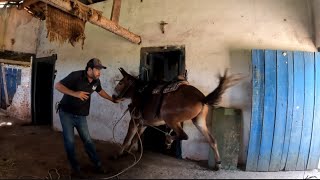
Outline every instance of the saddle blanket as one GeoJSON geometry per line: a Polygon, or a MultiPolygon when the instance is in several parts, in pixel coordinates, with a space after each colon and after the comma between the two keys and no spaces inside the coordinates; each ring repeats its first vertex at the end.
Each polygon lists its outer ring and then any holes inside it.
{"type": "Polygon", "coordinates": [[[162,89],[163,89],[165,85],[166,87],[165,88],[162,93],[164,94],[167,93],[175,91],[182,85],[187,84],[189,84],[188,81],[177,81],[179,82],[175,82],[168,85],[167,86],[166,85],[167,84],[162,85],[158,85],[152,92],[152,94],[160,94],[162,89]]]}

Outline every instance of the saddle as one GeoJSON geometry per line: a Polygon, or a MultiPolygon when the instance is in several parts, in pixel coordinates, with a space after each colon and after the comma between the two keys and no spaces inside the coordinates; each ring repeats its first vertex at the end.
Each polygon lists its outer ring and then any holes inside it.
{"type": "Polygon", "coordinates": [[[135,102],[134,106],[138,108],[140,113],[143,111],[145,104],[147,100],[150,95],[156,95],[158,96],[155,104],[156,108],[154,117],[159,117],[162,103],[164,94],[176,91],[182,85],[189,84],[187,80],[182,80],[178,79],[176,80],[160,84],[149,83],[142,87],[139,91],[141,95],[142,98],[139,101],[135,102]]]}
{"type": "Polygon", "coordinates": [[[189,84],[187,80],[186,82],[185,80],[183,81],[170,82],[168,83],[159,85],[155,88],[153,89],[152,94],[165,94],[167,93],[176,91],[181,85],[189,84]]]}

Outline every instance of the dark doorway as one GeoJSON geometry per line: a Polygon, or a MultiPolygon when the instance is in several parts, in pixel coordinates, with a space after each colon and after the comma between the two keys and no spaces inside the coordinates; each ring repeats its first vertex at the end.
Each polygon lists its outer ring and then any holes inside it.
{"type": "MultiPolygon", "coordinates": [[[[139,78],[144,81],[163,82],[169,82],[175,79],[180,75],[185,75],[185,50],[184,46],[165,46],[163,47],[146,47],[141,49],[140,74],[139,78]]],[[[147,127],[143,135],[143,144],[144,150],[149,150],[161,153],[178,158],[182,158],[181,153],[181,141],[174,141],[172,144],[170,149],[167,149],[165,143],[165,134],[162,132],[151,127],[147,127]]],[[[170,132],[171,129],[165,125],[156,127],[165,132],[170,132]]],[[[174,135],[174,131],[173,133],[170,135],[174,135]]]]}
{"type": "Polygon", "coordinates": [[[31,88],[32,94],[32,103],[31,101],[32,107],[32,124],[37,125],[52,125],[53,117],[52,119],[53,109],[53,88],[55,69],[55,64],[57,57],[56,53],[53,55],[48,57],[36,58],[32,59],[32,90],[31,88]]]}
{"type": "Polygon", "coordinates": [[[168,82],[173,80],[179,75],[184,75],[186,70],[185,69],[185,50],[184,46],[166,46],[164,47],[146,47],[141,49],[140,72],[140,79],[147,81],[163,81],[168,82]]]}

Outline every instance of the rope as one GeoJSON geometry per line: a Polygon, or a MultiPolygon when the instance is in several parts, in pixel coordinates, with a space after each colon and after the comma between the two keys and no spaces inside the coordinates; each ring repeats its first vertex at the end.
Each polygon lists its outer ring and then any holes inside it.
{"type": "MultiPolygon", "coordinates": [[[[60,180],[61,176],[59,172],[55,167],[54,169],[52,169],[48,170],[48,174],[47,176],[43,178],[35,176],[19,176],[18,179],[38,179],[55,180],[60,180]],[[58,176],[56,177],[58,178],[54,179],[51,173],[52,172],[53,172],[58,176]]],[[[104,179],[110,179],[116,177],[118,178],[119,174],[120,175],[135,165],[140,161],[143,152],[141,150],[141,153],[138,162],[136,159],[135,155],[132,153],[126,150],[129,154],[133,155],[134,159],[134,164],[126,168],[120,172],[112,176],[105,178],[101,178],[104,179]]],[[[128,111],[129,110],[128,107],[124,113],[123,113],[122,117],[118,120],[113,128],[113,137],[114,143],[118,145],[122,148],[121,144],[115,143],[114,130],[116,126],[128,111]]],[[[138,132],[138,137],[142,147],[142,144],[141,139],[138,132]]],[[[71,176],[68,176],[68,179],[71,179],[71,176]]]]}
{"type": "MultiPolygon", "coordinates": [[[[143,125],[154,128],[155,129],[163,133],[168,136],[172,136],[170,135],[173,130],[172,129],[169,133],[162,130],[154,126],[143,123],[143,119],[142,121],[140,121],[142,125],[143,125]]],[[[134,108],[131,114],[135,114],[134,113],[136,109],[137,108],[134,108]]],[[[142,116],[143,115],[138,116],[141,117],[140,119],[142,119],[142,116]]]]}
{"type": "MultiPolygon", "coordinates": [[[[120,173],[115,174],[115,175],[104,178],[100,178],[103,179],[110,179],[115,177],[119,178],[117,177],[122,174],[126,171],[133,167],[134,166],[141,160],[143,153],[143,148],[142,141],[140,137],[138,130],[137,133],[139,139],[141,151],[140,156],[138,160],[136,160],[136,158],[134,154],[126,150],[128,153],[134,156],[135,162],[133,164],[119,172],[120,173]]],[[[117,122],[113,128],[113,139],[115,143],[114,133],[114,129],[116,126],[128,111],[129,110],[128,107],[122,116],[117,122]]],[[[116,143],[118,145],[122,148],[122,146],[120,144],[116,143]]],[[[135,121],[133,121],[135,126],[136,126],[135,121]]],[[[135,109],[134,107],[134,109],[133,112],[135,109]]]]}
{"type": "Polygon", "coordinates": [[[51,174],[50,171],[54,170],[54,172],[58,175],[57,179],[59,180],[60,179],[60,175],[57,169],[50,169],[48,172],[48,177],[47,175],[46,179],[51,180],[53,179],[51,174]]]}
{"type": "MultiPolygon", "coordinates": [[[[122,174],[128,170],[133,167],[141,160],[143,153],[143,146],[141,138],[139,134],[139,132],[137,129],[138,140],[139,138],[141,152],[139,157],[138,160],[137,160],[135,155],[129,151],[128,150],[124,150],[133,156],[134,158],[134,163],[116,174],[105,178],[100,178],[103,179],[109,179],[117,177],[119,180],[118,176],[122,174]]],[[[59,172],[56,168],[54,168],[49,170],[48,169],[48,174],[44,179],[49,180],[55,180],[52,175],[51,172],[53,171],[57,176],[56,180],[60,180],[61,176],[59,172]]],[[[113,128],[113,139],[114,143],[118,145],[120,148],[124,148],[118,143],[116,143],[114,133],[115,128],[120,121],[120,119],[121,121],[127,112],[128,112],[129,108],[127,108],[121,117],[116,123],[113,128]]],[[[35,176],[19,176],[18,179],[42,179],[44,178],[42,178],[35,176]]],[[[155,129],[165,134],[170,136],[172,130],[168,133],[161,130],[160,129],[150,125],[146,125],[155,129]]],[[[134,126],[137,126],[134,120],[133,119],[134,126]]],[[[68,176],[68,179],[71,179],[71,176],[68,176]]],[[[133,112],[137,109],[134,108],[132,112],[133,112]]]]}
{"type": "MultiPolygon", "coordinates": [[[[47,176],[43,178],[35,176],[19,176],[18,179],[39,179],[54,180],[60,180],[61,176],[62,177],[59,172],[58,169],[54,168],[49,170],[48,169],[48,174],[47,176]],[[54,178],[51,173],[53,171],[57,176],[58,177],[54,178]]],[[[70,175],[66,176],[69,178],[67,179],[71,179],[71,176],[70,175]]],[[[65,179],[64,177],[63,179],[65,179]]]]}
{"type": "MultiPolygon", "coordinates": [[[[128,167],[124,169],[118,173],[112,176],[110,176],[106,178],[101,178],[104,179],[110,179],[115,177],[119,178],[117,177],[122,174],[126,171],[133,167],[141,160],[143,153],[143,146],[141,138],[139,134],[139,133],[138,129],[136,133],[138,136],[138,140],[139,138],[141,152],[138,160],[136,160],[136,156],[132,153],[130,151],[126,150],[125,151],[132,155],[134,158],[134,163],[128,167]]],[[[128,111],[130,109],[128,108],[127,108],[121,117],[116,123],[113,128],[113,140],[115,144],[116,144],[122,148],[124,148],[118,143],[116,143],[114,135],[114,130],[117,125],[122,119],[128,111]]],[[[170,136],[172,130],[168,133],[161,130],[160,129],[150,125],[145,124],[148,126],[154,128],[159,131],[164,133],[165,134],[170,136]]],[[[136,109],[137,108],[133,108],[132,113],[134,113],[136,109]]],[[[133,119],[134,126],[137,127],[137,126],[134,120],[133,119]]]]}
{"type": "Polygon", "coordinates": [[[165,134],[165,135],[172,136],[170,135],[172,131],[171,129],[170,133],[164,131],[154,126],[150,125],[147,125],[146,123],[146,125],[155,129],[165,134]]]}

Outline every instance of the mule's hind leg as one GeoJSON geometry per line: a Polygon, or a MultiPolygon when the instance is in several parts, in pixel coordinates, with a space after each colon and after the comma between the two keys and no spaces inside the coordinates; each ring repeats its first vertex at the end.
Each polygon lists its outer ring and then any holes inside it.
{"type": "Polygon", "coordinates": [[[167,126],[173,130],[176,134],[175,136],[170,136],[170,137],[172,141],[177,140],[186,140],[188,139],[188,135],[186,134],[181,126],[181,123],[180,122],[172,121],[166,121],[167,126]]]}
{"type": "Polygon", "coordinates": [[[214,152],[215,160],[215,169],[218,170],[221,168],[221,161],[217,146],[217,142],[216,140],[211,134],[208,130],[206,123],[206,118],[208,111],[208,107],[206,106],[204,106],[201,112],[194,118],[192,120],[193,123],[197,128],[204,136],[210,145],[214,152]]]}

